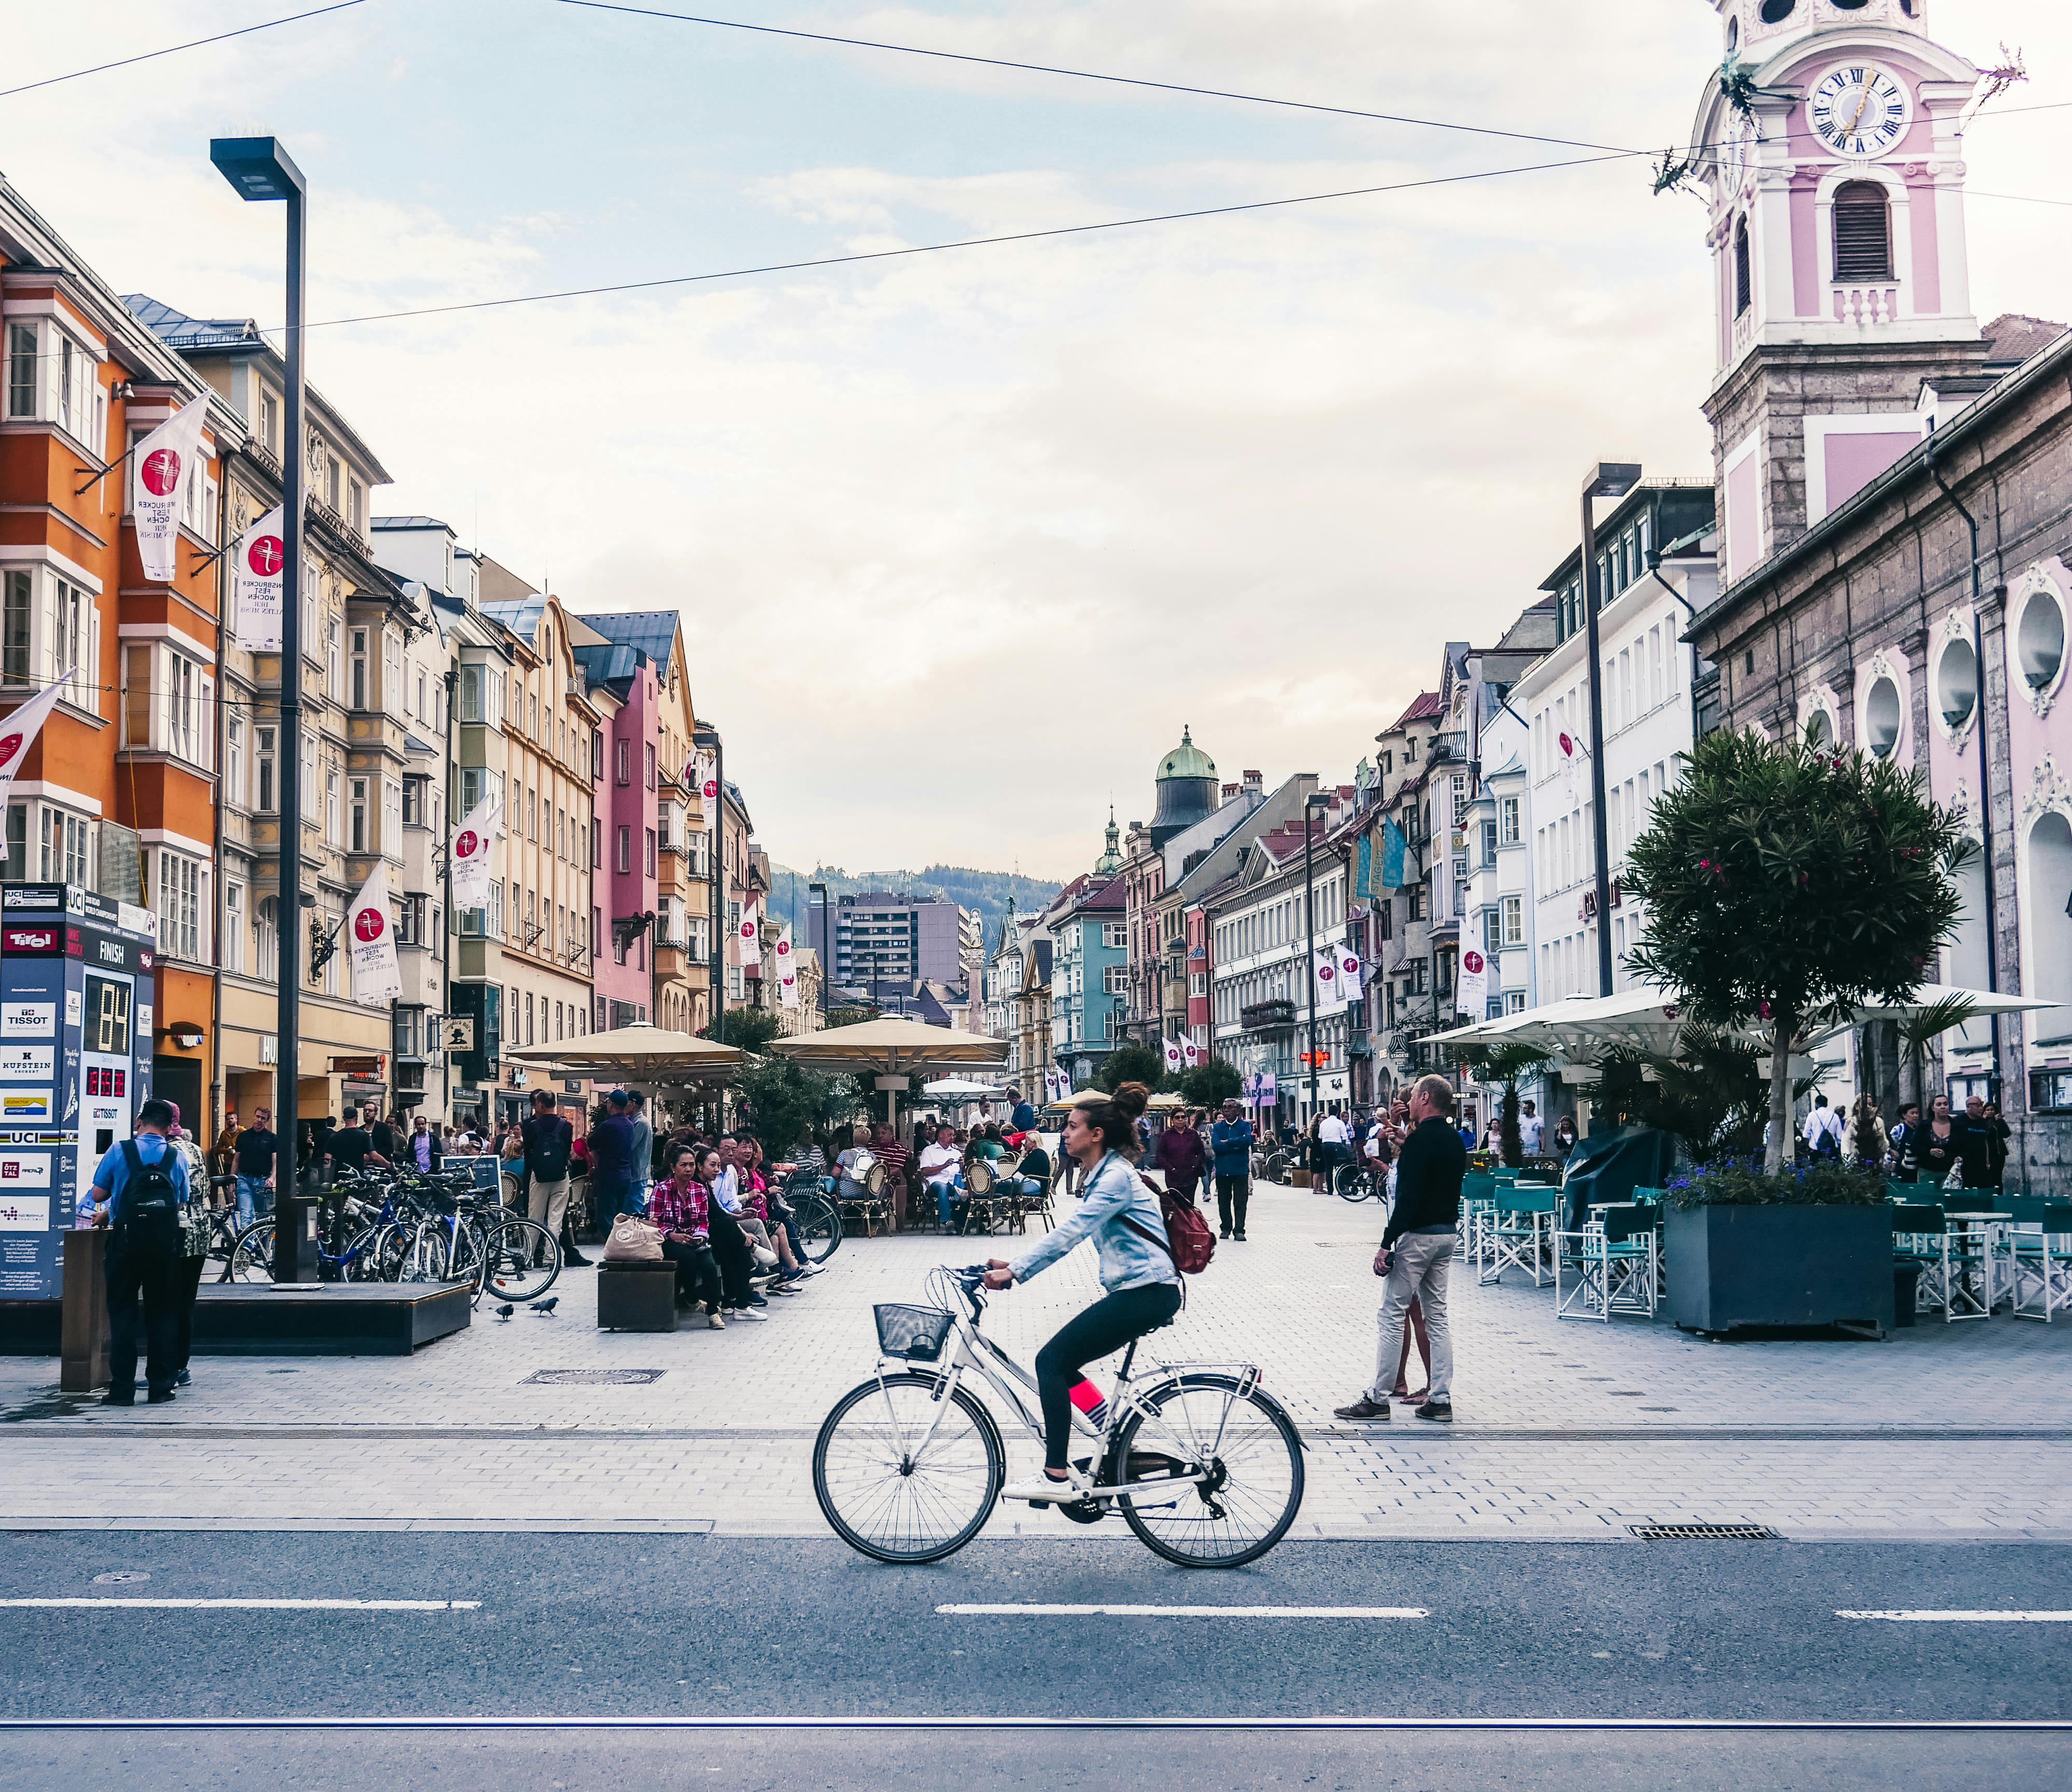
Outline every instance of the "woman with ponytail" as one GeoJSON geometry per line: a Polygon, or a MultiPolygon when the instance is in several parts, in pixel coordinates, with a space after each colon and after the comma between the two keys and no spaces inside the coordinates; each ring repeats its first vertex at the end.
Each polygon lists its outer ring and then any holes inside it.
{"type": "Polygon", "coordinates": [[[987,1287],[999,1290],[1034,1276],[1091,1236],[1096,1240],[1104,1297],[1071,1321],[1038,1353],[1035,1365],[1046,1436],[1046,1467],[1041,1473],[1005,1488],[1002,1498],[1046,1502],[1082,1498],[1090,1484],[1068,1461],[1072,1389],[1086,1367],[1170,1321],[1182,1305],[1182,1289],[1157,1196],[1137,1174],[1137,1122],[1147,1108],[1149,1091],[1141,1083],[1124,1083],[1109,1098],[1073,1108],[1065,1126],[1062,1147],[1083,1169],[1077,1210],[1017,1260],[993,1260],[985,1278],[987,1287]]]}

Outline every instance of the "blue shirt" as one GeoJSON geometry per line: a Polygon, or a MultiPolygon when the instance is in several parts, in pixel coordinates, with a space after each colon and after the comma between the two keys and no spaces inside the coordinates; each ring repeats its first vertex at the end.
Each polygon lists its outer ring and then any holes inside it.
{"type": "Polygon", "coordinates": [[[1179,1280],[1174,1261],[1164,1243],[1167,1235],[1159,1198],[1121,1157],[1110,1152],[1082,1188],[1078,1208],[1010,1266],[1016,1282],[1025,1282],[1064,1256],[1089,1235],[1096,1237],[1100,1283],[1109,1292],[1179,1280]]]}
{"type": "MultiPolygon", "coordinates": [[[[126,1216],[122,1196],[131,1173],[122,1145],[118,1143],[105,1154],[93,1174],[92,1186],[109,1191],[111,1223],[119,1223],[126,1216]]],[[[147,1165],[157,1164],[168,1157],[169,1142],[162,1134],[142,1133],[134,1139],[140,1161],[147,1165]]],[[[190,1197],[186,1169],[177,1151],[171,1153],[170,1173],[179,1204],[185,1205],[190,1197]]]]}
{"type": "Polygon", "coordinates": [[[1254,1128],[1248,1120],[1227,1121],[1219,1119],[1211,1126],[1211,1140],[1216,1173],[1220,1175],[1248,1175],[1251,1166],[1251,1152],[1254,1140],[1254,1128]]]}
{"type": "Polygon", "coordinates": [[[1016,1104],[1011,1114],[1009,1125],[1011,1130],[1024,1132],[1034,1130],[1037,1122],[1037,1115],[1032,1105],[1025,1099],[1016,1104]]]}

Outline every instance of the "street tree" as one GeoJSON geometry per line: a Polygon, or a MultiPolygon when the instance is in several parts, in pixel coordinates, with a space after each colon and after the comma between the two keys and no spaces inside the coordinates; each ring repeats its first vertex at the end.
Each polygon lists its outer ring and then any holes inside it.
{"type": "Polygon", "coordinates": [[[1094,1086],[1110,1093],[1126,1081],[1141,1082],[1155,1093],[1161,1087],[1166,1074],[1163,1054],[1149,1046],[1140,1044],[1124,1044],[1116,1047],[1092,1077],[1094,1086]]]}
{"type": "Polygon", "coordinates": [[[1190,1106],[1214,1112],[1225,1099],[1241,1098],[1244,1079],[1234,1066],[1220,1058],[1210,1058],[1183,1071],[1178,1079],[1177,1088],[1190,1106]]]}
{"type": "Polygon", "coordinates": [[[1700,739],[1688,756],[1685,776],[1655,803],[1651,827],[1630,849],[1631,887],[1646,903],[1645,926],[1626,962],[1637,977],[1675,993],[1697,1022],[1717,1029],[1766,1028],[1771,1041],[1767,1168],[1780,1169],[1791,1146],[1790,1054],[1807,1030],[1866,1002],[1905,1003],[1928,977],[1938,950],[1953,937],[1963,907],[1952,875],[1971,851],[1955,813],[1931,802],[1922,772],[1804,739],[1774,743],[1752,732],[1719,731],[1700,739]]]}

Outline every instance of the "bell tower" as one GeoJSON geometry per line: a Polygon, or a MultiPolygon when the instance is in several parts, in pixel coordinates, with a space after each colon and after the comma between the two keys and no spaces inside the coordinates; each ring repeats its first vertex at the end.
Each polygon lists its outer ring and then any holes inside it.
{"type": "Polygon", "coordinates": [[[1707,199],[1716,319],[1714,381],[1704,409],[1714,431],[1724,584],[1731,584],[1846,502],[1921,439],[1929,416],[1925,387],[1978,372],[1986,352],[1969,297],[1962,133],[1981,72],[1927,35],[1928,0],[1707,0],[1721,18],[1724,58],[1700,101],[1689,158],[1689,174],[1707,199]]]}

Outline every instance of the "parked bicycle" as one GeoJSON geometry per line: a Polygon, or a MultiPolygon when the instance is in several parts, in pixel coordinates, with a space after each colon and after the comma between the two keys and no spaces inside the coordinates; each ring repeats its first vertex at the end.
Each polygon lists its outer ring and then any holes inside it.
{"type": "MultiPolygon", "coordinates": [[[[1042,1441],[1035,1377],[981,1331],[985,1267],[930,1272],[931,1305],[879,1305],[875,1309],[881,1358],[878,1374],[838,1399],[818,1432],[812,1463],[816,1498],[831,1526],[850,1547],[880,1562],[915,1564],[941,1560],[964,1546],[981,1531],[1005,1482],[1005,1456],[999,1422],[967,1382],[979,1381],[1033,1438],[1042,1441]]],[[[1074,1400],[1072,1428],[1090,1447],[1082,1466],[1095,1482],[1090,1494],[1057,1506],[1071,1521],[1093,1524],[1116,1509],[1137,1538],[1162,1558],[1186,1568],[1234,1568],[1259,1560],[1285,1535],[1298,1513],[1305,1488],[1304,1444],[1293,1420],[1250,1364],[1158,1364],[1143,1375],[1132,1373],[1137,1344],[1130,1344],[1107,1399],[1074,1400]]]]}
{"type": "Polygon", "coordinates": [[[816,1265],[825,1263],[841,1246],[844,1234],[838,1205],[824,1185],[824,1179],[809,1169],[791,1170],[783,1185],[783,1201],[793,1211],[808,1260],[816,1265]]]}
{"type": "Polygon", "coordinates": [[[1331,1192],[1348,1202],[1357,1203],[1371,1198],[1387,1203],[1386,1167],[1363,1158],[1335,1165],[1331,1178],[1331,1192]]]}
{"type": "Polygon", "coordinates": [[[494,1194],[474,1195],[442,1192],[431,1197],[432,1211],[418,1221],[401,1264],[400,1280],[473,1283],[475,1303],[488,1293],[505,1304],[529,1301],[541,1297],[559,1275],[563,1263],[559,1243],[544,1226],[511,1214],[494,1194]]]}

